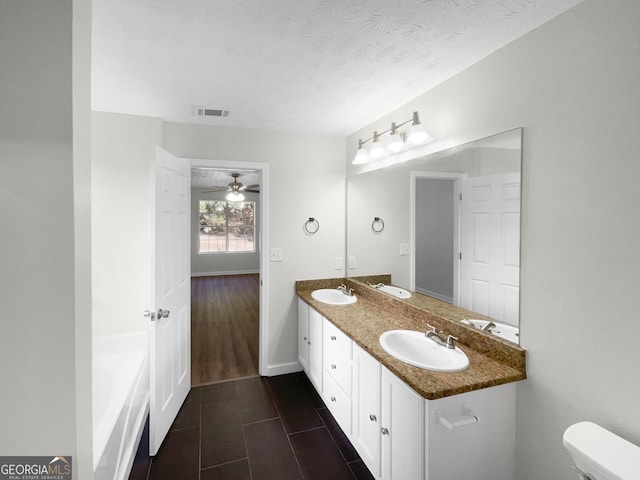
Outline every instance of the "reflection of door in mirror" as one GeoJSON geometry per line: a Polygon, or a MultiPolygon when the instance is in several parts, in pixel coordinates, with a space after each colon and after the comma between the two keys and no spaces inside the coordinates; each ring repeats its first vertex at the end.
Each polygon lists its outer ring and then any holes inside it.
{"type": "Polygon", "coordinates": [[[519,254],[520,210],[520,172],[469,177],[465,174],[436,172],[413,172],[411,174],[415,194],[414,239],[415,250],[414,254],[411,289],[415,291],[491,317],[495,320],[517,326],[519,321],[519,254]]]}
{"type": "Polygon", "coordinates": [[[454,231],[455,219],[459,202],[455,201],[454,194],[459,191],[458,180],[417,175],[416,179],[415,194],[415,286],[413,290],[450,303],[454,303],[457,284],[454,278],[455,263],[454,258],[455,252],[459,251],[458,242],[458,237],[454,231]]]}
{"type": "Polygon", "coordinates": [[[496,320],[517,326],[519,322],[519,265],[520,223],[520,172],[507,174],[472,177],[462,181],[461,224],[460,297],[459,306],[491,317],[496,320]]]}

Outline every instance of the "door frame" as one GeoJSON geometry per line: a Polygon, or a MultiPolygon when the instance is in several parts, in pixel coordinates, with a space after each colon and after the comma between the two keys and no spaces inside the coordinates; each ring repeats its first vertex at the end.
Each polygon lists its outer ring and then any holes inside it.
{"type": "MultiPolygon", "coordinates": [[[[416,227],[415,223],[416,217],[416,205],[417,183],[418,179],[441,179],[453,181],[454,194],[454,198],[459,198],[461,191],[461,181],[467,177],[467,173],[449,172],[419,171],[410,171],[410,207],[409,211],[410,239],[410,257],[409,261],[410,265],[410,284],[409,289],[415,291],[416,263],[416,227]]],[[[459,299],[460,265],[459,257],[460,247],[460,202],[458,201],[454,207],[454,230],[453,235],[454,239],[453,278],[453,297],[454,305],[458,305],[459,299]]]]}
{"type": "MultiPolygon", "coordinates": [[[[269,251],[268,218],[269,210],[268,206],[269,194],[269,164],[262,162],[250,162],[223,160],[200,159],[183,157],[190,162],[190,168],[205,167],[203,168],[250,169],[260,171],[262,176],[259,197],[259,210],[260,219],[258,233],[260,252],[260,271],[259,275],[260,281],[259,306],[259,362],[258,371],[261,376],[268,376],[268,310],[269,288],[268,276],[269,270],[269,251]]],[[[192,235],[191,228],[188,235],[192,235]]]]}

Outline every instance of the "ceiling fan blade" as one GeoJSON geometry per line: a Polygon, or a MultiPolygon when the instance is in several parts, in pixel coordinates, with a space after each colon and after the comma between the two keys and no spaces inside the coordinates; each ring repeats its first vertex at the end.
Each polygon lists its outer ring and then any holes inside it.
{"type": "Polygon", "coordinates": [[[256,189],[244,189],[245,192],[259,193],[260,191],[256,189]]]}
{"type": "Polygon", "coordinates": [[[230,189],[227,187],[213,187],[214,189],[206,191],[201,192],[203,193],[212,193],[228,191],[230,189]]]}

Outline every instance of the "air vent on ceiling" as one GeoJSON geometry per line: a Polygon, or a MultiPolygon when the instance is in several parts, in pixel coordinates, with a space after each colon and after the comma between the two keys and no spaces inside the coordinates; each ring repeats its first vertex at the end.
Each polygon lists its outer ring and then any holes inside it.
{"type": "Polygon", "coordinates": [[[197,106],[193,107],[194,115],[202,117],[219,117],[224,118],[228,117],[229,113],[229,109],[217,109],[197,106]]]}

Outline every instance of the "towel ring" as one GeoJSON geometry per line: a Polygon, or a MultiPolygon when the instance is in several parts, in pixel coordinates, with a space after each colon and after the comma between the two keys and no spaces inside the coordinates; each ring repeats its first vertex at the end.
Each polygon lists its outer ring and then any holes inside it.
{"type": "Polygon", "coordinates": [[[374,219],[371,225],[372,230],[377,233],[383,232],[384,228],[384,221],[379,217],[374,217],[374,219]]]}
{"type": "Polygon", "coordinates": [[[305,222],[304,227],[305,232],[306,232],[311,235],[315,234],[319,229],[320,228],[319,223],[314,217],[309,217],[309,219],[305,222]]]}

